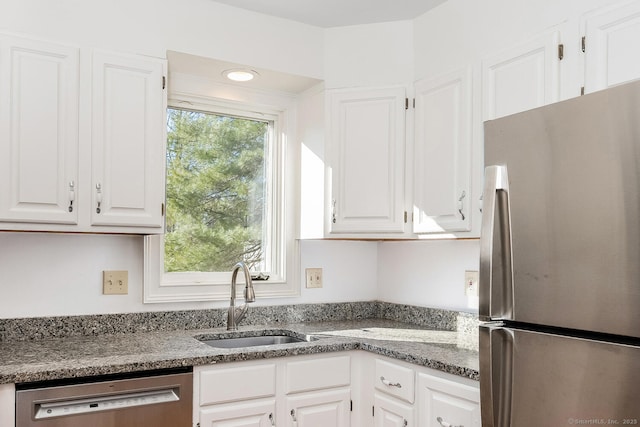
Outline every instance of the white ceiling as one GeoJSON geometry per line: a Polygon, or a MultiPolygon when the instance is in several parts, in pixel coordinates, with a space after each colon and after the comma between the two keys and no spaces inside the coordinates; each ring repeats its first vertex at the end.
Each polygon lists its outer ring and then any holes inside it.
{"type": "Polygon", "coordinates": [[[219,3],[223,3],[231,6],[254,11],[266,14],[325,28],[343,26],[366,24],[413,19],[444,2],[446,0],[213,0],[219,3]]]}

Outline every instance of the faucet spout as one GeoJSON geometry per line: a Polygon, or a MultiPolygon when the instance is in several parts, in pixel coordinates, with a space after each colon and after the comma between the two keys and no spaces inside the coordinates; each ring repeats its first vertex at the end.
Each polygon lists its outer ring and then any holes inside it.
{"type": "Polygon", "coordinates": [[[244,317],[248,308],[247,303],[255,302],[255,294],[249,270],[244,262],[238,262],[234,267],[232,271],[230,304],[228,312],[227,330],[237,330],[237,325],[244,317]],[[236,283],[238,272],[243,269],[245,283],[244,298],[245,302],[242,306],[238,307],[235,306],[236,294],[236,283]]]}

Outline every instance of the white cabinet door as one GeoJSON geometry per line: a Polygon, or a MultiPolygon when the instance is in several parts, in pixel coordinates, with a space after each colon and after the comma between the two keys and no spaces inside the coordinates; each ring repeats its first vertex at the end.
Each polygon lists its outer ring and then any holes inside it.
{"type": "Polygon", "coordinates": [[[599,13],[583,18],[582,25],[584,29],[585,43],[585,93],[594,92],[621,83],[640,78],[640,52],[638,48],[638,40],[640,40],[640,2],[635,1],[614,9],[606,9],[599,13]]]}
{"type": "Polygon", "coordinates": [[[346,427],[350,425],[350,389],[331,389],[328,390],[306,393],[298,395],[287,396],[286,401],[287,414],[288,414],[286,425],[290,427],[346,427]]]}
{"type": "Polygon", "coordinates": [[[374,427],[406,427],[417,426],[414,422],[413,405],[401,402],[393,398],[385,396],[375,392],[374,401],[374,427]]]}
{"type": "Polygon", "coordinates": [[[331,207],[329,228],[331,233],[402,233],[404,229],[404,149],[405,127],[405,88],[382,88],[380,89],[336,90],[329,93],[329,129],[331,152],[331,207]]]}
{"type": "Polygon", "coordinates": [[[0,221],[70,224],[76,224],[78,216],[75,200],[78,177],[79,49],[40,41],[0,35],[0,120],[0,221]]]}
{"type": "Polygon", "coordinates": [[[199,414],[200,418],[199,427],[271,427],[275,426],[276,403],[274,399],[260,401],[248,401],[225,405],[219,405],[208,407],[201,409],[199,414]]]}
{"type": "Polygon", "coordinates": [[[166,61],[157,59],[95,51],[93,55],[92,86],[92,194],[91,225],[132,226],[162,228],[163,222],[166,116],[166,98],[164,84],[166,61]]]}
{"type": "Polygon", "coordinates": [[[560,90],[560,60],[558,55],[559,35],[558,31],[538,37],[528,42],[486,58],[482,61],[483,85],[482,89],[483,105],[483,121],[492,119],[527,110],[555,102],[559,100],[560,90]]]}
{"type": "Polygon", "coordinates": [[[426,374],[420,373],[418,377],[418,402],[419,426],[424,427],[460,426],[471,427],[481,427],[479,388],[426,374]]]}
{"type": "Polygon", "coordinates": [[[15,384],[0,384],[0,426],[15,426],[15,384]]]}
{"type": "Polygon", "coordinates": [[[471,214],[470,174],[471,170],[472,114],[471,75],[470,69],[463,69],[438,78],[418,81],[415,85],[416,94],[415,103],[415,137],[413,227],[414,233],[432,233],[470,230],[471,214]]]}

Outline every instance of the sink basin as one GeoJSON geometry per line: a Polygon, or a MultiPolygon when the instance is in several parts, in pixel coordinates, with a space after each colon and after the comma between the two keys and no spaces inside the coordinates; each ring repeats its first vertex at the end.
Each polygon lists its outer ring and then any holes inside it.
{"type": "Polygon", "coordinates": [[[270,335],[247,336],[237,337],[213,337],[209,336],[195,337],[200,341],[212,347],[221,348],[238,348],[283,344],[306,342],[310,341],[310,339],[301,338],[284,334],[272,334],[270,335]]]}

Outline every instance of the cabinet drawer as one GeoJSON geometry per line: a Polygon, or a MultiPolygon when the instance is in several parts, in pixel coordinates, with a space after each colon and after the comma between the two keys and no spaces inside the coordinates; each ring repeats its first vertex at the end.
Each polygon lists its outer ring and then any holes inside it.
{"type": "Polygon", "coordinates": [[[375,364],[375,374],[374,383],[376,389],[397,397],[410,403],[414,403],[415,379],[415,374],[413,370],[405,367],[387,362],[382,360],[376,359],[375,364]]]}
{"type": "Polygon", "coordinates": [[[200,395],[199,405],[206,405],[218,403],[265,397],[274,396],[276,391],[276,368],[275,364],[270,364],[266,365],[250,366],[233,368],[211,369],[200,372],[200,385],[199,389],[200,395]]]}
{"type": "Polygon", "coordinates": [[[290,362],[286,366],[286,394],[314,390],[344,386],[350,385],[350,356],[342,356],[328,358],[290,362]]]}

